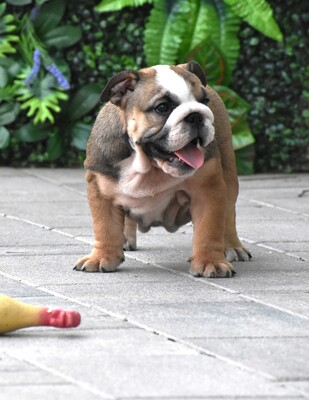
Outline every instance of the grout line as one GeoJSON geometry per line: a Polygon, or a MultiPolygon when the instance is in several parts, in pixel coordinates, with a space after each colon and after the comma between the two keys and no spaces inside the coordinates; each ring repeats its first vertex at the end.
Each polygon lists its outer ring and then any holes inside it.
{"type": "MultiPolygon", "coordinates": [[[[238,291],[231,289],[225,287],[219,284],[214,283],[202,278],[197,278],[187,273],[177,271],[153,262],[150,263],[157,268],[171,272],[177,275],[183,276],[192,280],[208,286],[211,286],[226,292],[237,295],[242,298],[251,302],[257,303],[279,311],[283,312],[292,316],[300,318],[304,320],[309,320],[309,319],[306,315],[300,314],[278,306],[268,303],[245,294],[243,294],[238,291]]],[[[137,261],[147,264],[144,260],[135,257],[128,254],[128,257],[137,261]]]]}
{"type": "Polygon", "coordinates": [[[263,206],[268,208],[272,208],[289,213],[291,214],[305,216],[305,217],[309,217],[309,214],[297,211],[274,205],[274,204],[258,200],[248,198],[244,197],[241,195],[239,195],[238,198],[244,201],[246,201],[263,206]]]}
{"type": "MultiPolygon", "coordinates": [[[[305,320],[309,320],[309,317],[269,303],[263,301],[247,295],[241,293],[232,289],[227,288],[219,284],[211,282],[208,280],[200,278],[197,278],[189,274],[184,272],[180,272],[161,265],[155,262],[151,262],[151,266],[152,265],[157,268],[168,271],[177,275],[185,277],[190,279],[196,282],[210,286],[232,294],[236,294],[240,297],[255,303],[261,304],[285,313],[305,320]]],[[[60,230],[51,228],[47,226],[35,223],[26,219],[22,219],[18,217],[0,214],[2,216],[23,222],[32,224],[33,225],[56,233],[76,240],[81,242],[91,244],[92,241],[69,234],[60,230]]],[[[126,252],[126,257],[143,263],[147,265],[149,264],[148,260],[147,262],[141,258],[136,257],[126,252]]],[[[281,250],[273,250],[281,253],[281,250]]],[[[251,241],[249,241],[257,245],[259,245],[251,241]]]]}
{"type": "Polygon", "coordinates": [[[233,360],[229,358],[208,350],[201,346],[191,343],[185,339],[183,339],[141,323],[133,319],[129,318],[124,314],[114,312],[100,306],[93,304],[81,301],[75,298],[63,295],[53,290],[50,290],[39,285],[35,285],[25,280],[22,280],[12,275],[0,271],[0,275],[31,287],[35,287],[36,289],[53,296],[59,298],[75,303],[88,308],[92,308],[100,311],[107,315],[119,320],[124,321],[147,332],[161,336],[168,340],[171,340],[186,347],[196,351],[199,354],[205,355],[205,356],[217,359],[244,371],[255,374],[273,381],[275,381],[275,377],[267,373],[262,372],[253,368],[248,367],[241,363],[233,360]]]}
{"type": "Polygon", "coordinates": [[[4,352],[7,356],[16,360],[21,361],[36,367],[41,370],[60,378],[67,382],[72,384],[104,399],[116,400],[116,397],[103,392],[100,390],[94,389],[92,385],[73,378],[72,377],[60,372],[53,368],[48,367],[41,363],[33,360],[30,360],[21,356],[14,355],[9,352],[5,351],[4,352]]]}
{"type": "Polygon", "coordinates": [[[304,258],[296,254],[271,246],[268,245],[263,242],[257,242],[247,238],[241,237],[239,237],[240,240],[247,243],[252,244],[253,244],[264,249],[270,250],[270,251],[282,254],[292,258],[296,259],[300,261],[307,261],[307,259],[305,256],[304,258]]]}
{"type": "MultiPolygon", "coordinates": [[[[0,274],[16,281],[21,282],[29,286],[34,287],[43,292],[89,308],[93,307],[112,317],[125,321],[144,330],[161,336],[169,340],[174,341],[192,349],[202,354],[219,360],[234,366],[240,369],[263,377],[275,381],[277,380],[274,376],[246,366],[233,360],[213,352],[209,351],[202,347],[191,343],[184,339],[179,338],[162,331],[158,331],[153,328],[135,321],[127,318],[121,314],[112,312],[104,308],[82,302],[77,299],[62,295],[60,293],[41,287],[30,282],[21,280],[16,277],[0,271],[0,274]]],[[[229,289],[217,284],[196,278],[188,274],[170,269],[162,266],[156,263],[151,263],[156,267],[193,280],[211,286],[215,287],[232,294],[236,294],[245,299],[256,303],[260,303],[266,306],[280,310],[291,315],[299,317],[303,319],[309,319],[303,316],[258,300],[252,297],[240,294],[236,291],[229,289]]],[[[87,384],[85,384],[38,363],[33,362],[32,364],[51,373],[57,374],[67,381],[75,384],[104,398],[115,399],[115,397],[102,395],[102,392],[98,392],[94,390],[87,384]]],[[[56,233],[73,238],[78,241],[89,243],[89,240],[75,237],[60,230],[53,229],[44,225],[38,224],[28,220],[4,214],[0,214],[0,216],[12,219],[45,229],[49,230],[56,233]]],[[[144,260],[128,255],[129,258],[136,259],[141,262],[147,264],[144,260]]]]}
{"type": "Polygon", "coordinates": [[[62,184],[60,185],[54,180],[50,178],[44,177],[41,176],[36,174],[29,171],[25,171],[23,172],[29,176],[39,179],[39,180],[47,182],[57,186],[58,187],[63,188],[69,191],[77,193],[85,197],[87,196],[86,192],[82,191],[79,190],[71,187],[66,184],[62,184]]]}

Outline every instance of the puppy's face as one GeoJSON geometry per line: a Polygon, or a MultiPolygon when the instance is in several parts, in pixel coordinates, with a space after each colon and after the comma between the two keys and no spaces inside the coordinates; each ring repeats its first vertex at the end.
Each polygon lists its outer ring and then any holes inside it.
{"type": "Polygon", "coordinates": [[[143,69],[136,73],[131,72],[131,76],[112,86],[110,90],[111,101],[122,109],[127,132],[131,145],[136,153],[136,169],[140,172],[146,172],[154,165],[160,168],[166,173],[176,177],[191,175],[204,164],[204,148],[214,139],[213,115],[207,104],[208,100],[205,89],[202,83],[204,79],[199,72],[199,77],[184,66],[157,66],[143,69]]]}

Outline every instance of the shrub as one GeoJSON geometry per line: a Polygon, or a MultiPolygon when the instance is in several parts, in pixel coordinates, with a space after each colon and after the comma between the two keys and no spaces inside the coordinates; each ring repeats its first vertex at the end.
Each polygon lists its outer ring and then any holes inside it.
{"type": "Polygon", "coordinates": [[[140,10],[135,13],[125,12],[120,16],[115,14],[103,16],[95,11],[96,0],[84,0],[78,3],[60,0],[41,1],[35,5],[29,0],[9,0],[10,4],[0,3],[0,11],[5,17],[1,32],[7,41],[0,40],[0,164],[24,166],[29,165],[80,165],[85,155],[85,148],[94,118],[100,106],[97,101],[107,79],[115,72],[123,69],[140,67],[144,63],[143,59],[141,33],[143,26],[144,15],[140,10]]]}
{"type": "Polygon", "coordinates": [[[276,18],[283,32],[284,40],[282,44],[268,39],[251,28],[247,24],[243,24],[240,34],[241,44],[240,56],[233,77],[233,87],[251,106],[248,121],[255,138],[255,171],[260,172],[274,171],[278,172],[309,171],[309,134],[308,105],[309,94],[308,90],[309,78],[309,38],[308,34],[309,18],[308,2],[304,0],[288,0],[284,2],[277,0],[270,0],[276,18]]]}
{"type": "MultiPolygon", "coordinates": [[[[208,79],[221,93],[229,108],[239,169],[246,172],[252,170],[253,150],[251,130],[255,138],[255,170],[260,172],[309,170],[308,154],[309,140],[308,128],[309,120],[308,103],[309,93],[304,84],[309,81],[308,39],[307,30],[309,13],[306,0],[268,0],[284,35],[282,44],[267,38],[255,29],[261,30],[280,39],[280,31],[273,25],[256,15],[265,0],[244,1],[226,0],[200,1],[196,0],[172,0],[167,4],[180,6],[167,9],[163,0],[148,0],[155,6],[148,4],[134,9],[124,8],[121,12],[99,13],[103,3],[128,4],[133,0],[112,1],[84,0],[77,2],[65,0],[8,0],[0,2],[0,165],[54,165],[61,166],[80,165],[84,158],[84,150],[94,118],[99,108],[98,97],[108,78],[114,73],[126,68],[140,68],[148,63],[165,62],[181,62],[194,57],[205,67],[208,79]],[[190,6],[195,12],[195,21],[203,21],[193,30],[188,29],[187,18],[183,22],[182,13],[190,6]],[[150,30],[160,29],[156,16],[166,20],[165,37],[158,48],[154,47],[159,36],[150,30]],[[253,4],[252,13],[240,5],[246,5],[250,8],[253,4]],[[248,20],[240,25],[241,19],[248,20]],[[212,19],[207,21],[211,11],[212,19]]],[[[146,0],[134,0],[137,5],[146,0]]]]}

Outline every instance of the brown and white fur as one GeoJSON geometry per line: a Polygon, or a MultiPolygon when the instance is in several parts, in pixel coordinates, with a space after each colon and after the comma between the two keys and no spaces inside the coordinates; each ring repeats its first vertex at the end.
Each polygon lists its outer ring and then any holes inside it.
{"type": "Polygon", "coordinates": [[[153,226],[164,226],[170,233],[192,220],[193,226],[193,245],[190,271],[194,276],[217,277],[231,277],[235,273],[230,261],[249,260],[250,254],[242,245],[238,238],[235,226],[235,205],[238,193],[238,183],[228,115],[223,103],[217,93],[207,85],[203,72],[197,63],[192,62],[178,66],[157,66],[136,71],[125,71],[118,74],[109,81],[102,94],[101,99],[108,102],[99,113],[93,127],[87,148],[87,157],[85,162],[89,204],[92,213],[95,239],[91,254],[79,260],[74,269],[85,271],[114,271],[124,259],[123,249],[136,250],[136,228],[146,233],[153,226]]]}

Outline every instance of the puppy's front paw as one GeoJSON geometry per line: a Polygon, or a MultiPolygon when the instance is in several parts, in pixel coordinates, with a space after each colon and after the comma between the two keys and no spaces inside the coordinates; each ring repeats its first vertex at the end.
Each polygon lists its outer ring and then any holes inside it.
{"type": "Polygon", "coordinates": [[[98,249],[94,249],[91,254],[82,258],[78,260],[73,270],[81,271],[92,272],[114,272],[117,268],[124,260],[123,253],[116,255],[112,253],[98,249]]]}
{"type": "Polygon", "coordinates": [[[193,276],[197,277],[218,278],[229,278],[235,275],[235,271],[232,265],[228,261],[224,259],[216,261],[211,261],[206,258],[191,257],[191,265],[190,272],[193,276]]]}

